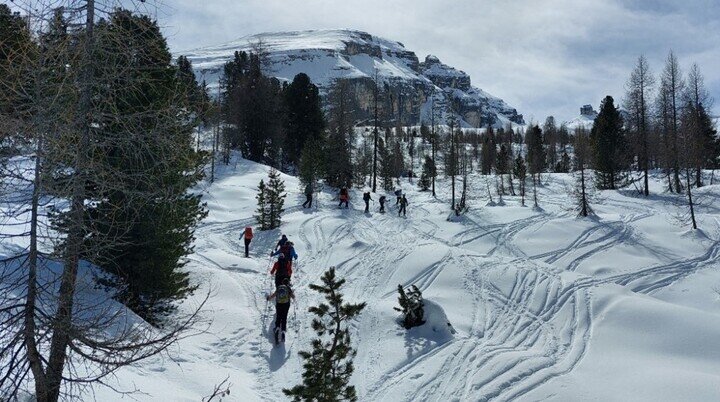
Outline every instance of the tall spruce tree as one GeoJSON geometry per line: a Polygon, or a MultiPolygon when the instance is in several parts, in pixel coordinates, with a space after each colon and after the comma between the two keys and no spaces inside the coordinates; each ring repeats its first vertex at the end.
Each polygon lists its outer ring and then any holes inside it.
{"type": "Polygon", "coordinates": [[[420,179],[419,184],[421,191],[428,191],[431,186],[433,177],[437,176],[437,172],[435,164],[432,158],[428,155],[426,155],[423,165],[420,179]]]}
{"type": "Polygon", "coordinates": [[[207,214],[199,196],[187,192],[202,176],[203,160],[192,147],[193,112],[188,110],[184,94],[197,90],[196,81],[180,79],[165,40],[156,22],[146,16],[137,16],[126,10],[115,10],[108,20],[98,24],[98,52],[104,55],[106,62],[95,69],[98,83],[96,97],[105,101],[98,111],[98,141],[94,145],[97,162],[95,183],[90,187],[90,193],[99,200],[88,207],[87,215],[91,222],[98,223],[85,234],[86,248],[96,250],[94,255],[86,255],[115,276],[110,279],[100,279],[101,283],[115,288],[118,299],[150,322],[158,323],[162,315],[175,309],[173,302],[184,297],[194,289],[182,268],[185,264],[183,257],[192,252],[194,228],[207,214]],[[114,186],[106,190],[101,180],[113,181],[114,186]],[[162,195],[157,194],[157,189],[163,189],[162,195]]]}
{"type": "Polygon", "coordinates": [[[612,96],[606,96],[603,100],[597,117],[594,122],[591,132],[591,138],[593,157],[593,166],[595,170],[595,184],[600,189],[616,189],[624,185],[624,172],[627,168],[626,141],[623,126],[623,121],[619,111],[615,106],[612,96]]]}
{"type": "Polygon", "coordinates": [[[258,186],[258,191],[256,195],[257,205],[256,213],[255,218],[259,226],[260,230],[269,230],[270,226],[268,218],[267,186],[262,178],[258,186]]]}
{"type": "Polygon", "coordinates": [[[586,173],[591,154],[590,138],[585,128],[580,127],[575,130],[574,141],[574,148],[576,179],[576,184],[574,194],[577,201],[578,216],[586,217],[593,213],[589,200],[590,200],[591,189],[588,185],[588,179],[586,173]]]}
{"type": "Polygon", "coordinates": [[[352,348],[348,322],[356,318],[365,307],[367,303],[352,304],[344,302],[344,297],[340,290],[346,280],[336,278],[335,268],[331,267],[321,278],[321,285],[311,284],[310,288],[325,296],[326,302],[309,308],[308,311],[313,314],[312,327],[318,337],[312,340],[312,350],[298,352],[304,361],[303,366],[304,370],[302,375],[303,383],[288,389],[283,389],[284,393],[295,401],[325,401],[329,402],[345,400],[356,401],[358,397],[354,386],[348,384],[354,370],[352,361],[357,352],[352,348]]]}
{"type": "Polygon", "coordinates": [[[286,163],[297,165],[307,142],[320,140],[325,127],[325,123],[320,101],[319,90],[305,73],[298,73],[291,82],[283,91],[283,97],[287,116],[285,120],[285,141],[284,146],[286,163]]]}

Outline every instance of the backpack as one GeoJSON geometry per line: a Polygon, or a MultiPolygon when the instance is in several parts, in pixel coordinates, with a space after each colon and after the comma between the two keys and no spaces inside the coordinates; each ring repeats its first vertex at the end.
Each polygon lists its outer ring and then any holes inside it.
{"type": "Polygon", "coordinates": [[[363,200],[367,201],[370,200],[370,194],[371,193],[367,192],[363,194],[363,200]]]}
{"type": "Polygon", "coordinates": [[[251,239],[253,238],[253,234],[252,229],[251,227],[246,227],[244,231],[244,238],[247,239],[251,239]]]}
{"type": "Polygon", "coordinates": [[[402,195],[402,190],[399,189],[395,191],[394,194],[399,197],[400,196],[402,195]]]}
{"type": "Polygon", "coordinates": [[[292,247],[290,245],[288,241],[281,246],[279,250],[285,257],[285,258],[289,260],[291,257],[290,255],[292,247]]]}
{"type": "Polygon", "coordinates": [[[286,259],[280,259],[282,260],[278,260],[278,268],[275,274],[277,278],[288,277],[289,277],[288,266],[288,260],[286,259]]]}
{"type": "Polygon", "coordinates": [[[285,285],[282,285],[277,288],[276,295],[276,300],[277,304],[286,304],[290,303],[291,295],[291,291],[289,287],[285,285]]]}
{"type": "Polygon", "coordinates": [[[312,195],[313,191],[312,190],[312,186],[309,184],[308,184],[305,189],[305,195],[312,195]]]}
{"type": "Polygon", "coordinates": [[[386,199],[386,198],[384,195],[379,198],[380,203],[384,203],[386,199]]]}

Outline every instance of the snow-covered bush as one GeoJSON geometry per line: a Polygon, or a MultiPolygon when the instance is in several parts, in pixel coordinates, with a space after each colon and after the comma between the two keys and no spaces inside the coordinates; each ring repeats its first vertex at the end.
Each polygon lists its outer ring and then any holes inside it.
{"type": "Polygon", "coordinates": [[[400,305],[400,308],[395,307],[394,310],[401,312],[403,316],[402,323],[404,328],[409,329],[424,324],[424,304],[421,291],[414,285],[406,292],[402,285],[398,285],[398,290],[399,294],[398,301],[400,305]]]}

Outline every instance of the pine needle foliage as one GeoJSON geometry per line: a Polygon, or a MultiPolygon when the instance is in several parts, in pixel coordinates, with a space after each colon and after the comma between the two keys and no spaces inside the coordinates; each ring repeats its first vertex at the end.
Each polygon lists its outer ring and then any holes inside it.
{"type": "Polygon", "coordinates": [[[303,383],[290,389],[283,389],[284,394],[291,397],[293,401],[321,401],[325,402],[338,401],[357,401],[357,394],[354,386],[348,384],[354,370],[353,361],[357,351],[352,349],[348,322],[356,318],[365,307],[366,303],[353,304],[345,303],[340,289],[346,280],[336,278],[335,268],[331,267],[322,277],[320,285],[311,284],[310,288],[325,296],[327,303],[322,303],[307,310],[315,316],[312,322],[312,328],[318,336],[312,342],[312,350],[298,352],[304,361],[303,383]]]}

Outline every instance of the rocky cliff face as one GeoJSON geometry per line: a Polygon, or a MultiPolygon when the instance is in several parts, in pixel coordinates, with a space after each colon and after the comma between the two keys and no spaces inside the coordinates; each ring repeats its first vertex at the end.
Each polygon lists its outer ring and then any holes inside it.
{"type": "Polygon", "coordinates": [[[440,123],[444,123],[452,109],[464,127],[503,126],[510,122],[524,124],[523,116],[500,99],[472,86],[470,77],[464,72],[444,64],[436,56],[427,56],[421,63],[415,53],[405,48],[403,44],[374,36],[364,32],[348,30],[324,30],[272,33],[267,33],[245,37],[233,42],[217,46],[198,49],[185,53],[194,65],[198,79],[204,79],[212,89],[217,87],[223,64],[229,60],[235,51],[252,51],[253,47],[261,46],[268,56],[267,74],[289,82],[297,73],[304,72],[320,89],[325,96],[335,80],[346,79],[351,81],[358,108],[358,119],[370,118],[373,107],[374,80],[379,81],[380,88],[387,88],[392,102],[386,104],[385,109],[394,121],[399,119],[403,125],[417,125],[431,120],[431,111],[434,106],[440,123]]]}

